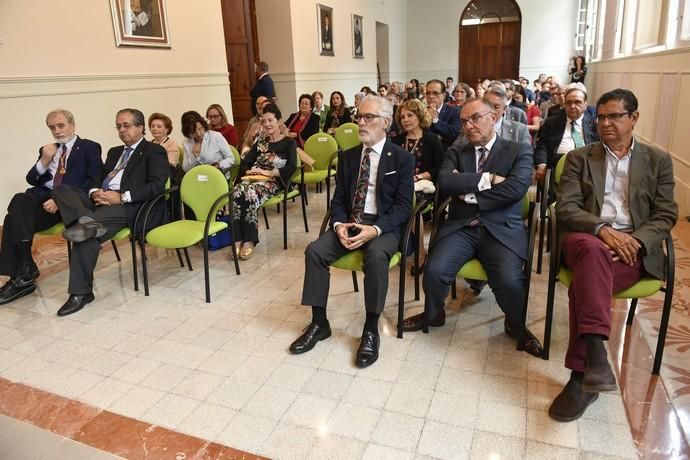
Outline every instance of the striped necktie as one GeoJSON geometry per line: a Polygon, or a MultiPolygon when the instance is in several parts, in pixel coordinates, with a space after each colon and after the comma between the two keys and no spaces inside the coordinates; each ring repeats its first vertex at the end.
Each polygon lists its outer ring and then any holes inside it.
{"type": "Polygon", "coordinates": [[[477,165],[477,173],[482,173],[484,172],[484,168],[486,164],[488,155],[488,151],[485,147],[481,147],[476,150],[480,153],[480,156],[477,165]]]}

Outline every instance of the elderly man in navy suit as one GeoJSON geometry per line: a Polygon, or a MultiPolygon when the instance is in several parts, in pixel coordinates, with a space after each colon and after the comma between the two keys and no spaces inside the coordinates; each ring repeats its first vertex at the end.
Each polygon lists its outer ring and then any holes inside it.
{"type": "Polygon", "coordinates": [[[55,142],[43,146],[39,151],[39,159],[27,174],[26,180],[32,187],[25,191],[15,195],[10,202],[4,222],[0,252],[0,274],[9,278],[0,291],[0,304],[4,304],[29,294],[36,289],[35,281],[40,272],[32,259],[31,248],[34,232],[48,229],[62,220],[59,210],[51,195],[53,188],[61,184],[69,185],[85,194],[92,180],[100,176],[103,168],[100,145],[87,139],[83,139],[75,134],[75,122],[72,113],[63,109],[57,109],[47,113],[46,123],[52,134],[55,142]]]}
{"type": "Polygon", "coordinates": [[[409,219],[412,206],[414,156],[386,139],[386,132],[391,123],[393,110],[390,103],[382,97],[370,95],[363,98],[356,117],[359,127],[359,136],[362,144],[339,154],[336,187],[331,206],[331,221],[333,229],[326,232],[308,246],[305,252],[306,264],[302,304],[312,307],[312,321],[289,348],[294,355],[310,351],[320,341],[330,337],[331,329],[326,314],[330,278],[329,267],[332,262],[354,250],[361,249],[364,253],[364,287],[366,319],[355,363],[360,369],[373,364],[378,358],[380,342],[378,328],[379,317],[384,308],[388,285],[389,261],[400,245],[401,228],[409,219]]]}
{"type": "Polygon", "coordinates": [[[449,105],[444,103],[446,92],[446,86],[441,80],[433,79],[426,83],[426,96],[427,110],[432,121],[430,131],[440,136],[443,145],[447,148],[456,140],[460,132],[460,111],[458,107],[449,105]]]}
{"type": "Polygon", "coordinates": [[[439,174],[438,184],[442,193],[453,196],[447,220],[440,228],[430,252],[424,272],[425,312],[406,319],[403,326],[406,331],[420,330],[426,324],[437,327],[445,324],[444,302],[450,285],[455,279],[460,268],[472,258],[478,258],[486,271],[489,285],[493,291],[499,306],[505,314],[505,333],[521,341],[525,337],[525,352],[541,357],[541,344],[525,327],[522,320],[526,301],[525,278],[523,268],[527,255],[528,240],[522,218],[522,201],[532,180],[532,151],[530,145],[506,140],[497,136],[494,128],[497,116],[487,101],[473,98],[463,105],[461,120],[468,143],[454,146],[449,149],[439,174]]]}

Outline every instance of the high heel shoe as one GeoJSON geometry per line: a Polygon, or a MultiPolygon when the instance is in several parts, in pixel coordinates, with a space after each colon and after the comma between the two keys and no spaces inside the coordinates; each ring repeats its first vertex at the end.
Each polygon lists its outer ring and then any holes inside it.
{"type": "Polygon", "coordinates": [[[247,260],[251,258],[253,256],[254,248],[253,246],[246,246],[241,249],[240,254],[240,259],[243,260],[247,260]]]}

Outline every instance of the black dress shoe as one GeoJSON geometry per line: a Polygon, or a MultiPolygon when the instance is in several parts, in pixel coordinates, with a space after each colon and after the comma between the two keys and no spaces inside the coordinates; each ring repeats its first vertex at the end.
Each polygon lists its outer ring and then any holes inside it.
{"type": "Polygon", "coordinates": [[[377,360],[379,355],[380,337],[378,333],[368,331],[364,331],[362,336],[359,347],[357,351],[355,363],[357,367],[362,368],[370,366],[377,360]]]}
{"type": "Polygon", "coordinates": [[[94,221],[84,223],[76,223],[71,225],[64,231],[62,235],[65,240],[73,242],[82,242],[91,238],[98,238],[104,235],[108,230],[98,222],[94,221]]]}
{"type": "Polygon", "coordinates": [[[68,299],[64,305],[58,310],[57,315],[63,317],[71,314],[76,312],[80,310],[87,304],[93,301],[95,299],[94,294],[90,293],[85,295],[70,295],[68,299]]]}
{"type": "Polygon", "coordinates": [[[478,297],[483,289],[487,284],[487,282],[486,281],[474,280],[466,280],[469,286],[475,297],[478,297]]]}
{"type": "MultiPolygon", "coordinates": [[[[411,332],[418,331],[423,329],[424,321],[424,314],[423,312],[412,316],[404,320],[403,325],[403,331],[407,332],[411,332]]],[[[429,326],[434,327],[440,327],[444,325],[446,320],[445,310],[443,310],[435,316],[429,323],[429,326]]]]}
{"type": "Polygon", "coordinates": [[[34,284],[35,280],[40,276],[40,272],[36,264],[32,261],[30,262],[22,263],[18,268],[17,272],[17,276],[15,278],[15,284],[20,287],[24,287],[29,285],[34,284]]]}
{"type": "Polygon", "coordinates": [[[36,286],[33,282],[19,286],[16,281],[17,280],[11,279],[7,283],[0,291],[0,305],[9,303],[22,297],[30,294],[36,290],[36,286]]]}
{"type": "Polygon", "coordinates": [[[556,397],[549,408],[548,412],[550,417],[555,420],[561,422],[568,422],[576,420],[582,416],[588,406],[592,404],[598,397],[599,393],[589,393],[583,391],[581,382],[572,378],[556,397]]]}
{"type": "Polygon", "coordinates": [[[301,354],[313,349],[317,342],[326,339],[331,336],[331,329],[328,322],[325,326],[321,326],[313,322],[307,326],[302,334],[291,344],[290,348],[291,354],[301,354]]]}

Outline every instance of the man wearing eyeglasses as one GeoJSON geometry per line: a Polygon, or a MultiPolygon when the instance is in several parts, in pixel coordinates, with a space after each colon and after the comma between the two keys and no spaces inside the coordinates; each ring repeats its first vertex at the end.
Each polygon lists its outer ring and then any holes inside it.
{"type": "Polygon", "coordinates": [[[399,250],[402,226],[408,221],[412,209],[414,156],[386,139],[386,131],[392,121],[392,106],[387,100],[378,96],[370,95],[363,98],[356,118],[362,145],[339,153],[336,186],[331,204],[331,228],[308,246],[305,252],[305,274],[301,304],[312,307],[312,321],[289,348],[294,355],[310,351],[318,342],[331,336],[331,329],[326,314],[330,277],[330,263],[355,250],[362,250],[364,263],[364,298],[366,318],[355,362],[358,367],[363,368],[372,365],[378,358],[380,341],[378,329],[379,318],[384,308],[388,285],[389,263],[394,253],[399,250]]]}
{"type": "Polygon", "coordinates": [[[456,140],[460,132],[460,125],[459,121],[460,111],[458,107],[449,105],[444,103],[446,92],[446,86],[442,81],[434,79],[427,82],[426,87],[426,95],[427,111],[432,121],[430,131],[440,136],[443,145],[447,148],[456,140]]]}
{"type": "MultiPolygon", "coordinates": [[[[169,173],[166,151],[161,146],[144,140],[145,121],[143,113],[136,109],[119,110],[116,117],[116,128],[123,145],[111,148],[108,152],[103,172],[90,186],[88,196],[77,192],[65,184],[54,189],[53,196],[59,208],[66,228],[62,236],[72,243],[68,291],[70,296],[57,313],[59,317],[73,314],[95,299],[93,292],[93,274],[97,261],[101,243],[108,240],[123,228],[128,227],[135,233],[141,230],[134,227],[134,220],[142,204],[163,192],[169,173]]],[[[163,217],[165,203],[161,201],[151,214],[153,222],[160,223],[163,217]]]]}
{"type": "Polygon", "coordinates": [[[549,409],[549,416],[564,423],[578,419],[598,397],[598,392],[617,390],[616,380],[608,360],[605,345],[610,333],[612,295],[630,287],[646,274],[662,280],[665,276],[665,256],[661,244],[676,222],[679,210],[674,200],[674,178],[672,158],[668,153],[633,136],[633,130],[639,117],[637,98],[630,90],[616,89],[602,95],[596,104],[597,126],[601,141],[569,153],[558,188],[556,210],[563,263],[573,272],[569,293],[569,342],[564,364],[572,371],[570,379],[549,409]]]}
{"type": "Polygon", "coordinates": [[[600,140],[596,130],[594,107],[587,105],[587,91],[582,83],[573,83],[566,88],[564,102],[565,111],[547,119],[539,130],[534,155],[536,179],[542,184],[547,168],[554,168],[561,156],[576,148],[579,148],[600,140]]]}
{"type": "Polygon", "coordinates": [[[438,176],[438,183],[441,193],[452,196],[447,220],[442,223],[432,244],[424,272],[425,312],[404,320],[404,330],[416,331],[428,326],[439,327],[445,324],[446,316],[444,302],[451,284],[464,264],[474,258],[478,258],[487,273],[488,283],[493,291],[499,306],[505,314],[505,333],[519,341],[525,338],[525,351],[541,358],[542,345],[524,325],[523,314],[526,304],[525,274],[523,268],[527,255],[527,238],[522,217],[522,202],[532,179],[532,151],[530,145],[502,139],[495,132],[496,114],[489,103],[481,99],[473,99],[465,102],[460,115],[467,143],[463,144],[456,143],[449,149],[438,176]]]}

